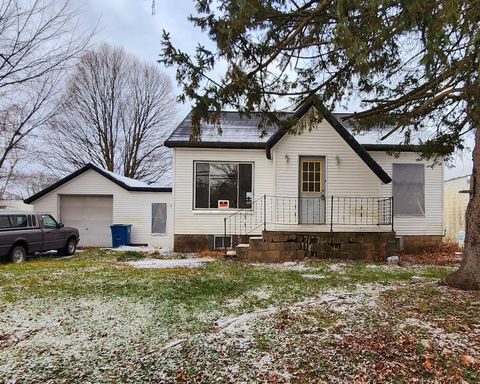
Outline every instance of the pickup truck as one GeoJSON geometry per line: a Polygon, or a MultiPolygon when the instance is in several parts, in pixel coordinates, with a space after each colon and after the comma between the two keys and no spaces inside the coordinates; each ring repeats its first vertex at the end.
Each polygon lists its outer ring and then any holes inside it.
{"type": "Polygon", "coordinates": [[[23,212],[0,212],[0,259],[9,256],[11,261],[17,263],[24,261],[28,255],[37,252],[43,252],[52,250],[56,250],[60,253],[66,255],[71,255],[75,253],[77,245],[79,241],[79,233],[77,229],[65,227],[62,223],[58,223],[50,214],[23,212]]]}

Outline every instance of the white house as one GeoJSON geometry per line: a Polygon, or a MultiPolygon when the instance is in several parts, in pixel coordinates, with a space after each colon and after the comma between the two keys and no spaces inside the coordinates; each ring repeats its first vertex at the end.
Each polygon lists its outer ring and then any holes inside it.
{"type": "Polygon", "coordinates": [[[332,114],[316,101],[308,101],[293,113],[286,114],[282,127],[270,127],[261,136],[259,115],[242,116],[235,112],[222,112],[220,120],[221,133],[213,124],[202,123],[200,140],[190,141],[191,119],[188,115],[164,144],[173,149],[173,173],[170,188],[150,186],[142,182],[121,177],[91,165],[87,166],[27,200],[36,209],[54,214],[68,225],[79,226],[84,244],[103,245],[109,241],[108,225],[112,223],[132,224],[132,243],[166,246],[181,251],[237,247],[239,253],[255,259],[280,260],[293,254],[300,257],[307,255],[348,257],[381,259],[394,252],[395,244],[412,251],[437,246],[443,239],[443,165],[419,160],[414,146],[401,145],[401,135],[391,134],[387,140],[380,141],[381,129],[365,134],[356,134],[345,114],[332,114]],[[154,213],[158,204],[164,204],[160,215],[165,233],[157,233],[154,213]],[[312,126],[309,113],[317,113],[321,119],[312,126]]]}
{"type": "MultiPolygon", "coordinates": [[[[399,135],[391,135],[387,141],[379,142],[380,132],[352,136],[353,130],[342,114],[332,114],[317,102],[311,101],[301,106],[297,111],[286,116],[297,123],[294,128],[307,127],[302,134],[291,134],[291,127],[271,127],[260,137],[259,115],[242,116],[235,112],[223,112],[220,119],[221,135],[216,125],[202,123],[200,141],[190,141],[191,120],[189,115],[175,130],[164,145],[173,149],[174,250],[191,251],[209,247],[230,246],[231,242],[247,242],[246,237],[265,233],[283,233],[283,238],[294,242],[293,233],[315,233],[315,237],[307,236],[307,244],[299,245],[302,251],[309,252],[313,249],[322,254],[332,249],[313,246],[308,242],[325,243],[326,239],[338,250],[342,242],[362,243],[364,234],[389,233],[397,237],[397,245],[402,245],[410,251],[434,246],[441,242],[443,233],[443,166],[419,160],[415,148],[399,145],[399,135]],[[310,127],[305,115],[312,112],[314,107],[324,118],[318,123],[310,127]],[[344,240],[334,239],[332,234],[337,234],[344,240]]],[[[366,252],[379,240],[372,235],[369,242],[360,247],[366,252]]],[[[383,247],[380,253],[392,253],[383,247]]],[[[353,246],[344,246],[346,253],[353,246]]]]}
{"type": "Polygon", "coordinates": [[[24,201],[33,205],[35,211],[49,213],[65,224],[80,229],[80,246],[112,246],[110,224],[132,224],[131,240],[132,244],[142,244],[166,248],[171,247],[173,239],[172,197],[171,188],[157,185],[149,185],[143,182],[118,175],[91,164],[89,164],[29,198],[24,201]]]}

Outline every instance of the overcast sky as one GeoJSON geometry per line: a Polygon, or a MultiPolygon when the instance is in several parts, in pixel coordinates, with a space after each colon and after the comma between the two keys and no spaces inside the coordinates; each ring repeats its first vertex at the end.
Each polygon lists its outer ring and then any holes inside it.
{"type": "MultiPolygon", "coordinates": [[[[98,23],[95,42],[107,42],[114,45],[124,47],[126,51],[133,54],[146,61],[157,62],[161,48],[160,43],[163,28],[171,34],[174,44],[180,49],[189,53],[193,52],[198,43],[209,45],[208,38],[190,23],[187,19],[188,15],[194,13],[194,0],[156,0],[156,14],[152,16],[151,7],[151,0],[85,0],[84,12],[85,24],[93,27],[98,23]]],[[[446,167],[445,177],[450,178],[471,173],[471,166],[470,153],[457,156],[454,169],[446,167]]],[[[189,105],[179,105],[179,118],[183,118],[188,113],[189,105]]],[[[163,68],[161,64],[157,64],[170,76],[175,86],[175,70],[163,68]]]]}

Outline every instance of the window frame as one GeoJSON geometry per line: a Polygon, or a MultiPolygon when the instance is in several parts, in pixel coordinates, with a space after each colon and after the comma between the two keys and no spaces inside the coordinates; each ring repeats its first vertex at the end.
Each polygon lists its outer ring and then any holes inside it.
{"type": "Polygon", "coordinates": [[[28,220],[28,214],[9,214],[8,217],[10,224],[10,228],[18,230],[21,229],[25,229],[29,227],[28,220]],[[16,225],[14,225],[13,217],[21,217],[25,218],[25,222],[24,220],[25,225],[20,226],[16,225]]]}
{"type": "Polygon", "coordinates": [[[406,217],[419,218],[425,218],[427,209],[426,204],[427,200],[426,187],[426,164],[422,163],[416,163],[406,162],[404,163],[400,162],[392,163],[392,196],[394,205],[393,208],[393,213],[394,217],[403,217],[408,218],[406,217]],[[395,213],[395,208],[399,207],[395,204],[394,183],[394,169],[395,165],[402,165],[400,166],[410,165],[421,166],[423,169],[423,208],[424,212],[415,214],[409,213],[395,213]]]}
{"type": "Polygon", "coordinates": [[[324,158],[318,158],[316,159],[300,159],[300,192],[303,194],[320,194],[324,192],[323,184],[324,172],[323,170],[324,166],[324,158]],[[314,177],[313,181],[310,181],[310,173],[312,173],[310,170],[304,171],[303,166],[306,162],[306,164],[313,163],[313,176],[316,172],[315,167],[315,163],[319,163],[319,177],[318,182],[314,177]],[[313,182],[313,191],[308,191],[310,190],[305,191],[303,187],[306,182],[307,186],[307,189],[309,189],[309,184],[313,182]],[[306,172],[308,176],[308,180],[304,182],[304,175],[306,172]],[[319,184],[319,191],[314,190],[317,183],[319,184]]]}
{"type": "Polygon", "coordinates": [[[168,203],[164,202],[152,202],[150,208],[151,208],[150,213],[151,211],[151,227],[150,225],[151,232],[150,232],[152,236],[164,236],[168,234],[168,203]],[[165,232],[153,232],[153,205],[156,204],[165,204],[165,232]]]}
{"type": "Polygon", "coordinates": [[[213,250],[220,250],[225,249],[225,244],[225,240],[229,239],[230,243],[230,245],[226,247],[228,249],[232,249],[233,241],[233,235],[226,235],[228,236],[220,235],[213,235],[213,250]],[[218,239],[222,239],[222,243],[220,247],[216,247],[216,240],[218,239]]]}
{"type": "MultiPolygon", "coordinates": [[[[251,161],[239,161],[217,160],[193,160],[193,173],[192,177],[193,183],[192,210],[196,211],[223,212],[235,211],[244,210],[253,210],[253,204],[255,193],[254,189],[255,187],[255,162],[251,161]],[[219,207],[213,208],[208,207],[206,208],[196,208],[196,198],[197,184],[196,180],[197,174],[197,164],[203,164],[213,164],[246,164],[251,165],[252,169],[252,181],[251,179],[252,187],[251,185],[252,193],[252,206],[249,208],[217,208],[219,207]]],[[[208,205],[210,205],[210,190],[211,184],[210,179],[210,175],[209,173],[208,182],[208,205]]],[[[239,192],[240,184],[241,183],[237,182],[237,201],[239,201],[239,192]]]]}

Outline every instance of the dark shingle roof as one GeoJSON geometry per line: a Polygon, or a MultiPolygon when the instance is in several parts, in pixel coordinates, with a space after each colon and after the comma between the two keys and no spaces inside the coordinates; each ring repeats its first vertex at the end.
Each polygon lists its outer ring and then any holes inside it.
{"type": "MultiPolygon", "coordinates": [[[[218,125],[202,122],[200,129],[201,135],[199,140],[194,141],[190,140],[191,126],[191,118],[190,114],[182,121],[165,143],[165,147],[225,148],[265,149],[267,158],[271,158],[271,149],[289,130],[288,124],[282,127],[270,127],[264,136],[258,126],[261,120],[260,113],[252,113],[248,116],[242,115],[238,112],[221,112],[219,121],[220,131],[218,125]]],[[[391,178],[370,155],[367,151],[405,151],[414,150],[414,148],[400,145],[402,141],[391,142],[399,138],[391,138],[388,142],[379,140],[388,130],[373,129],[366,133],[356,133],[353,125],[348,121],[343,120],[349,115],[344,113],[332,113],[326,109],[317,97],[313,96],[300,105],[295,112],[285,113],[285,118],[293,117],[300,118],[312,107],[316,108],[336,131],[378,177],[384,183],[391,183],[391,178]]]]}
{"type": "MultiPolygon", "coordinates": [[[[201,136],[199,140],[194,142],[190,141],[191,125],[191,116],[190,114],[181,122],[168,139],[165,144],[170,147],[181,146],[194,146],[207,147],[209,143],[218,146],[225,143],[227,147],[232,144],[239,146],[255,148],[264,148],[269,139],[279,128],[270,126],[264,136],[259,128],[261,118],[259,113],[251,113],[250,116],[242,115],[238,112],[233,112],[225,111],[220,114],[219,125],[216,125],[204,122],[201,123],[201,136]],[[219,126],[221,129],[221,134],[219,131],[219,126]]],[[[294,115],[290,112],[287,116],[294,115]]]]}
{"type": "MultiPolygon", "coordinates": [[[[277,133],[279,127],[270,127],[265,135],[262,136],[259,128],[260,118],[259,113],[253,113],[248,117],[237,112],[223,111],[221,114],[219,125],[222,131],[221,134],[217,125],[201,122],[201,138],[197,141],[190,141],[191,125],[191,118],[190,114],[184,119],[174,131],[165,143],[167,147],[183,147],[187,146],[196,147],[256,148],[261,149],[265,148],[266,143],[277,133]]],[[[382,148],[388,150],[389,146],[400,146],[404,138],[402,133],[395,133],[391,135],[385,140],[380,140],[382,136],[388,132],[391,128],[378,128],[363,132],[356,132],[351,120],[344,120],[351,114],[347,113],[331,113],[335,118],[340,121],[346,130],[362,145],[368,145],[372,149],[372,145],[378,145],[382,148]]],[[[287,118],[294,116],[296,113],[290,112],[283,115],[287,118]]]]}

